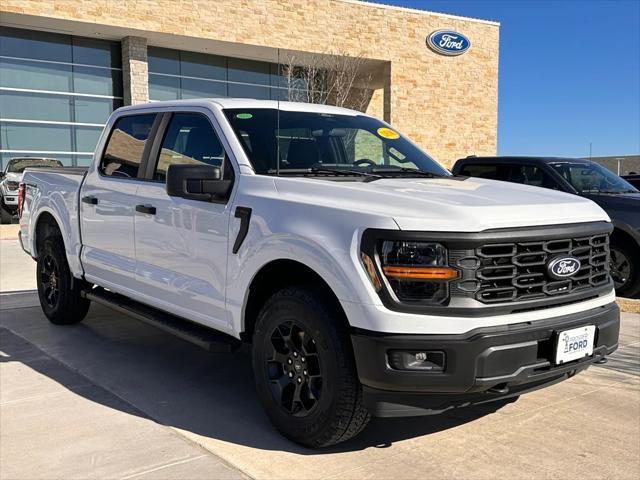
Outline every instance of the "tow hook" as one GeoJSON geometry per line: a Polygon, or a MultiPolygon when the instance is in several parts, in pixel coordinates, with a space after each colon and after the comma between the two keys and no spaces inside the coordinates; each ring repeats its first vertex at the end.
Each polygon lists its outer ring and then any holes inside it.
{"type": "Polygon", "coordinates": [[[509,386],[506,384],[499,384],[487,390],[487,393],[494,394],[504,395],[509,393],[509,386]]]}
{"type": "Polygon", "coordinates": [[[594,362],[594,364],[600,365],[605,364],[608,362],[608,358],[606,357],[602,357],[594,362]]]}

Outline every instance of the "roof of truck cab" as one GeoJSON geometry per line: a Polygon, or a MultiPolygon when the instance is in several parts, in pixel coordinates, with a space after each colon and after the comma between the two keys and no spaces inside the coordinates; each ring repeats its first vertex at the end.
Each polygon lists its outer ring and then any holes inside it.
{"type": "Polygon", "coordinates": [[[131,111],[141,111],[151,108],[158,108],[191,107],[195,106],[211,108],[212,106],[223,109],[279,109],[283,111],[289,111],[322,113],[340,115],[365,115],[361,112],[336,106],[297,102],[293,102],[270,100],[263,100],[243,98],[200,98],[196,99],[175,100],[167,101],[158,101],[118,108],[118,112],[131,111]]]}

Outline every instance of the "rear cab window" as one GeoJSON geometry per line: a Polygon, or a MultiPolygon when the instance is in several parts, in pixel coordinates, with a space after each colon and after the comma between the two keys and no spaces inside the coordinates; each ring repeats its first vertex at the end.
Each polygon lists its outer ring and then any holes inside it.
{"type": "Polygon", "coordinates": [[[142,114],[140,115],[132,115],[119,118],[114,125],[109,137],[99,168],[100,173],[105,176],[127,179],[136,179],[139,175],[139,171],[145,149],[155,118],[157,114],[142,114]]]}

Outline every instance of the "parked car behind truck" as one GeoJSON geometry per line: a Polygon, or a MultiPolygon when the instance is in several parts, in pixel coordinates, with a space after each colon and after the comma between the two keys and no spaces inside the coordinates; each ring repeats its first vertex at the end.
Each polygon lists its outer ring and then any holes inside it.
{"type": "Polygon", "coordinates": [[[62,163],[58,160],[46,158],[32,157],[21,157],[9,159],[4,171],[0,173],[0,222],[3,224],[10,224],[17,212],[18,208],[18,189],[23,173],[26,168],[44,168],[63,167],[62,163]]]}
{"type": "Polygon", "coordinates": [[[585,197],[595,202],[604,209],[612,220],[614,228],[611,238],[610,267],[616,290],[620,296],[636,298],[640,296],[640,192],[633,185],[597,163],[583,159],[531,157],[478,157],[472,156],[457,161],[452,170],[454,174],[494,179],[547,188],[585,197]]]}
{"type": "Polygon", "coordinates": [[[23,247],[37,262],[38,293],[44,314],[55,324],[72,324],[84,319],[91,301],[104,304],[209,349],[235,348],[243,342],[251,343],[256,393],[275,427],[292,440],[315,448],[346,441],[363,430],[371,416],[407,416],[431,414],[480,402],[501,401],[563,380],[606,358],[618,346],[619,314],[608,269],[610,221],[599,206],[578,196],[489,180],[454,177],[390,125],[361,113],[336,107],[256,100],[206,99],[156,103],[117,109],[107,123],[88,171],[26,171],[20,238],[23,247]]]}

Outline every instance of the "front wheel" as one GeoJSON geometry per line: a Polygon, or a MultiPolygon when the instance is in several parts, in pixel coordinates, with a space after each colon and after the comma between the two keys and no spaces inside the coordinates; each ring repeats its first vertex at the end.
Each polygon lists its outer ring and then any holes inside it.
{"type": "Polygon", "coordinates": [[[616,292],[619,296],[633,298],[640,294],[640,253],[630,245],[630,242],[621,242],[619,243],[612,243],[610,247],[610,267],[611,277],[613,278],[616,292]]]}
{"type": "Polygon", "coordinates": [[[4,204],[0,204],[0,223],[3,224],[11,224],[13,219],[13,214],[5,208],[4,204]]]}
{"type": "Polygon", "coordinates": [[[315,448],[328,446],[345,441],[359,433],[368,423],[370,416],[362,402],[362,387],[358,380],[348,330],[340,313],[329,307],[333,303],[312,287],[288,287],[272,296],[261,310],[254,332],[252,359],[257,392],[267,414],[278,430],[286,437],[300,444],[315,448]]]}
{"type": "Polygon", "coordinates": [[[79,280],[73,280],[69,267],[63,242],[60,236],[54,236],[44,239],[42,250],[38,252],[37,267],[37,284],[39,299],[43,312],[52,323],[60,325],[73,324],[82,321],[88,312],[90,301],[81,296],[81,288],[85,283],[79,280]]]}

